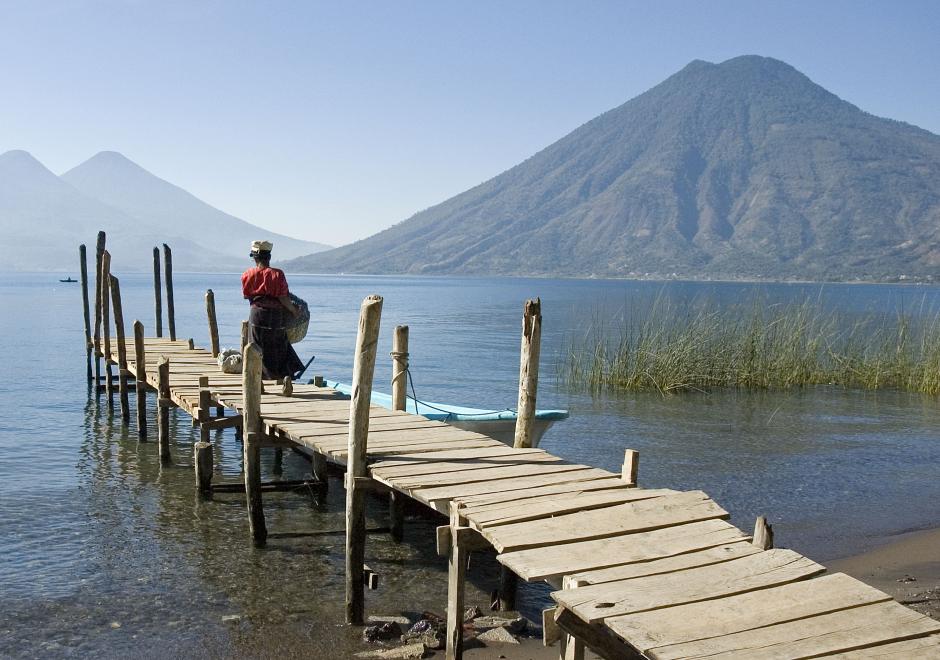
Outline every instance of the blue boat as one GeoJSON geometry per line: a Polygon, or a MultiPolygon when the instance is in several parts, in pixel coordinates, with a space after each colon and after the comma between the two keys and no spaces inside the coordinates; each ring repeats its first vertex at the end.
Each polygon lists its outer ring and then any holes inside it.
{"type": "MultiPolygon", "coordinates": [[[[417,400],[408,395],[406,399],[406,411],[433,420],[445,422],[462,429],[484,434],[510,446],[513,444],[515,426],[517,415],[516,410],[508,409],[495,411],[417,400]]],[[[543,435],[555,422],[568,418],[569,414],[567,410],[537,410],[533,421],[532,436],[533,447],[537,447],[543,435]]],[[[391,394],[373,391],[371,399],[372,403],[388,409],[393,409],[391,394]]],[[[351,385],[334,381],[326,381],[326,385],[350,397],[352,390],[351,385]]]]}

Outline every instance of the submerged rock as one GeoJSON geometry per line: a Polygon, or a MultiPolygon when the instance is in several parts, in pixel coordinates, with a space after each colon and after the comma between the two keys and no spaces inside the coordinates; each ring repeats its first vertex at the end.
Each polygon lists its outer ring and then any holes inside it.
{"type": "Polygon", "coordinates": [[[519,642],[513,634],[503,627],[495,627],[477,635],[476,639],[486,643],[498,643],[519,644],[519,642]]]}
{"type": "Polygon", "coordinates": [[[355,657],[366,658],[379,658],[401,660],[407,660],[427,657],[428,652],[423,643],[415,643],[395,648],[366,651],[357,653],[355,657]]]}
{"type": "Polygon", "coordinates": [[[498,615],[481,616],[473,619],[472,622],[473,627],[478,630],[485,630],[497,628],[505,628],[510,632],[516,634],[523,632],[527,626],[527,620],[516,612],[505,612],[498,615]]]}
{"type": "Polygon", "coordinates": [[[403,627],[411,626],[411,621],[408,617],[402,616],[380,615],[382,616],[370,615],[367,619],[367,623],[371,624],[380,625],[386,623],[396,623],[403,627]]]}
{"type": "Polygon", "coordinates": [[[374,642],[382,640],[387,640],[400,638],[402,634],[402,630],[400,626],[397,622],[391,621],[380,625],[370,626],[364,629],[363,634],[363,639],[368,642],[374,642]]]}

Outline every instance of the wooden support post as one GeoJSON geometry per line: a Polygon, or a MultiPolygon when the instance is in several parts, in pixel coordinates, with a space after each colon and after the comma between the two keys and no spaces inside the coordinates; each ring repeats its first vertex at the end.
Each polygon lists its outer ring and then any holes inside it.
{"type": "Polygon", "coordinates": [[[101,294],[101,265],[105,244],[105,232],[99,231],[97,236],[95,274],[95,316],[94,335],[93,342],[95,381],[96,397],[99,390],[99,385],[101,381],[101,364],[100,360],[101,354],[101,327],[102,323],[101,294]]]}
{"type": "Polygon", "coordinates": [[[645,660],[645,657],[612,633],[609,629],[599,624],[586,623],[575,614],[564,607],[556,607],[555,621],[557,625],[571,635],[576,635],[577,639],[581,640],[595,653],[606,660],[645,660]]]}
{"type": "Polygon", "coordinates": [[[200,440],[199,442],[194,443],[194,462],[197,486],[200,492],[207,494],[212,492],[212,487],[211,483],[214,469],[212,445],[208,442],[200,440]]]}
{"type": "Polygon", "coordinates": [[[190,350],[194,350],[195,346],[193,338],[189,338],[187,341],[189,351],[190,350]]]}
{"type": "Polygon", "coordinates": [[[516,609],[516,595],[518,587],[518,577],[513,571],[504,565],[500,565],[500,580],[498,588],[498,607],[499,611],[511,611],[516,609]]]}
{"type": "Polygon", "coordinates": [[[80,266],[80,277],[82,290],[83,308],[83,315],[85,336],[86,352],[86,366],[87,378],[89,382],[93,381],[92,355],[93,347],[91,332],[89,302],[87,259],[86,246],[83,244],[79,246],[80,266]]]}
{"type": "MultiPolygon", "coordinates": [[[[392,401],[394,410],[406,410],[408,369],[409,363],[409,326],[396,326],[393,336],[392,356],[392,401]]],[[[394,542],[401,542],[403,538],[405,495],[394,490],[389,493],[389,522],[390,536],[394,542]]]]}
{"type": "Polygon", "coordinates": [[[274,451],[272,470],[272,473],[277,476],[283,475],[283,449],[280,447],[276,447],[274,451]]]}
{"type": "Polygon", "coordinates": [[[409,326],[396,326],[393,337],[392,358],[392,401],[394,410],[406,410],[407,385],[409,361],[409,326]]]}
{"type": "Polygon", "coordinates": [[[243,353],[245,346],[248,346],[250,336],[249,323],[247,320],[243,320],[241,324],[241,350],[243,353]]]}
{"type": "Polygon", "coordinates": [[[211,393],[207,376],[201,376],[198,380],[199,388],[199,399],[198,420],[200,427],[200,441],[207,443],[210,441],[210,430],[208,423],[211,418],[211,393]]]}
{"type": "Polygon", "coordinates": [[[110,254],[105,250],[102,256],[101,275],[102,326],[103,332],[103,356],[105,365],[106,381],[106,387],[109,409],[113,409],[113,396],[114,398],[110,334],[110,254]]]}
{"type": "Polygon", "coordinates": [[[161,338],[163,334],[162,307],[161,278],[160,250],[156,245],[153,249],[153,273],[154,295],[155,325],[156,337],[161,338]]]}
{"type": "Polygon", "coordinates": [[[262,359],[260,347],[252,342],[245,347],[243,354],[243,425],[244,431],[243,440],[244,474],[250,533],[255,547],[263,547],[266,542],[267,533],[262,503],[261,482],[260,448],[263,432],[260,411],[262,376],[262,359]]]}
{"type": "Polygon", "coordinates": [[[466,533],[472,531],[466,527],[457,527],[451,526],[450,531],[451,542],[448,558],[448,590],[446,648],[445,655],[446,660],[461,660],[463,650],[463,619],[465,608],[465,591],[466,573],[469,555],[469,548],[465,542],[466,533]]]}
{"type": "Polygon", "coordinates": [[[165,465],[171,463],[170,444],[169,411],[172,404],[170,389],[170,379],[169,360],[164,356],[159,360],[157,374],[158,386],[157,390],[158,412],[158,449],[161,463],[165,465]]]}
{"type": "Polygon", "coordinates": [[[111,274],[109,281],[114,314],[115,330],[115,338],[117,343],[120,405],[122,420],[126,425],[130,421],[129,398],[127,379],[128,372],[125,333],[119,279],[111,274]]]}
{"type": "Polygon", "coordinates": [[[514,440],[514,448],[533,448],[532,427],[535,413],[539,366],[541,325],[540,298],[534,300],[527,300],[524,308],[523,327],[521,346],[519,393],[514,440]]]}
{"type": "Polygon", "coordinates": [[[354,360],[349,420],[347,468],[346,481],[346,623],[362,625],[364,617],[363,567],[366,535],[365,526],[365,489],[357,485],[358,478],[367,477],[366,460],[370,405],[383,299],[374,295],[365,298],[361,306],[354,360]]]}
{"type": "MultiPolygon", "coordinates": [[[[560,660],[584,660],[585,647],[583,643],[571,634],[564,634],[561,640],[561,644],[559,648],[560,654],[560,660]]],[[[588,580],[570,578],[566,576],[563,579],[563,589],[570,589],[587,586],[588,580]]]]}
{"type": "Polygon", "coordinates": [[[217,357],[220,351],[219,342],[219,338],[217,322],[214,295],[212,289],[208,289],[205,298],[208,324],[210,341],[210,350],[214,358],[217,357]]]}
{"type": "Polygon", "coordinates": [[[166,292],[166,297],[167,317],[170,339],[175,342],[176,339],[175,312],[173,290],[172,269],[172,253],[171,249],[167,244],[163,244],[164,260],[164,269],[166,292]]]}
{"type": "Polygon", "coordinates": [[[764,516],[759,516],[756,520],[752,543],[756,547],[762,550],[768,550],[774,547],[773,529],[764,516]]]}
{"type": "Polygon", "coordinates": [[[313,479],[319,483],[319,491],[323,496],[328,492],[329,486],[326,457],[318,452],[314,451],[311,458],[311,475],[313,479]]]}
{"type": "Polygon", "coordinates": [[[622,480],[627,486],[636,487],[637,483],[639,462],[639,451],[627,448],[622,468],[622,472],[621,476],[622,480]]]}
{"type": "Polygon", "coordinates": [[[135,399],[136,403],[138,436],[141,441],[146,441],[147,437],[146,392],[147,382],[143,324],[138,319],[133,323],[134,333],[135,359],[135,399]]]}

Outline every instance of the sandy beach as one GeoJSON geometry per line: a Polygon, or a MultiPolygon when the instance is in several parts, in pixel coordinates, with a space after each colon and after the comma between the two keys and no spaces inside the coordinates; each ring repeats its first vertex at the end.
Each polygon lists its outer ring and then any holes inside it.
{"type": "Polygon", "coordinates": [[[884,591],[903,604],[940,620],[940,529],[908,533],[895,537],[888,543],[865,553],[830,562],[828,566],[831,571],[841,571],[884,591]]]}

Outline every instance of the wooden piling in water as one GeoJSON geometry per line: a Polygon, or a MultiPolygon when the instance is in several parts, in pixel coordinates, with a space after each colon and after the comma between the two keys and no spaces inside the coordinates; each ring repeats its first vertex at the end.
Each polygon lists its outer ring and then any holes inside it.
{"type": "Polygon", "coordinates": [[[200,492],[207,494],[212,492],[212,487],[211,483],[214,469],[212,447],[211,443],[200,440],[194,444],[194,463],[197,486],[200,492]]]}
{"type": "Polygon", "coordinates": [[[170,379],[169,360],[164,355],[158,363],[158,386],[157,390],[158,412],[158,450],[161,461],[164,465],[171,463],[170,444],[169,411],[172,405],[170,389],[170,379]]]}
{"type": "Polygon", "coordinates": [[[350,405],[346,485],[346,623],[362,624],[364,617],[364,591],[363,568],[366,533],[365,526],[365,491],[359,480],[367,477],[366,458],[369,424],[369,414],[383,299],[379,296],[372,295],[365,298],[361,306],[355,353],[350,405]]]}
{"type": "Polygon", "coordinates": [[[773,529],[764,516],[759,516],[756,520],[752,543],[756,547],[762,550],[768,550],[774,547],[773,529]]]}
{"type": "Polygon", "coordinates": [[[109,409],[113,409],[114,400],[113,381],[110,334],[110,253],[106,250],[102,253],[101,272],[101,290],[103,345],[103,357],[105,366],[106,388],[109,409]]]}
{"type": "Polygon", "coordinates": [[[210,350],[213,357],[218,357],[220,351],[219,340],[214,294],[212,289],[208,289],[205,296],[206,308],[210,342],[210,350]]]}
{"type": "Polygon", "coordinates": [[[267,533],[262,502],[261,483],[260,448],[263,430],[261,423],[260,407],[262,388],[262,371],[261,350],[255,343],[248,343],[243,352],[243,440],[244,474],[250,533],[255,546],[262,547],[266,541],[267,533]]]}
{"type": "Polygon", "coordinates": [[[83,316],[85,336],[86,352],[86,369],[88,382],[92,382],[94,377],[92,363],[92,358],[93,346],[91,332],[89,304],[88,278],[87,265],[87,257],[86,246],[83,244],[79,246],[80,266],[80,276],[82,292],[83,308],[83,316]]]}
{"type": "Polygon", "coordinates": [[[119,279],[110,274],[109,283],[113,308],[118,357],[118,375],[121,416],[124,423],[128,424],[130,420],[129,397],[127,378],[128,373],[124,323],[119,279]]]}
{"type": "Polygon", "coordinates": [[[631,449],[626,449],[624,461],[622,467],[621,479],[627,486],[636,487],[637,483],[639,462],[639,451],[631,449]]]}
{"type": "Polygon", "coordinates": [[[156,337],[162,338],[163,334],[162,308],[161,277],[160,250],[156,245],[153,249],[153,273],[154,295],[155,321],[155,327],[156,337]]]}
{"type": "Polygon", "coordinates": [[[143,325],[138,319],[133,323],[134,335],[135,357],[135,394],[137,427],[139,440],[146,441],[147,437],[146,392],[147,387],[146,364],[146,358],[144,340],[144,330],[143,325]]]}
{"type": "MultiPolygon", "coordinates": [[[[391,355],[393,363],[392,368],[392,401],[394,410],[406,410],[407,386],[409,359],[409,326],[397,326],[394,331],[393,338],[393,345],[391,355]]],[[[405,496],[393,490],[389,494],[389,523],[390,535],[393,541],[401,542],[403,538],[405,496]]]]}
{"type": "Polygon", "coordinates": [[[524,309],[520,364],[519,393],[514,440],[514,448],[532,448],[532,424],[534,419],[538,381],[540,348],[541,322],[540,298],[533,300],[527,300],[524,309]]]}
{"type": "Polygon", "coordinates": [[[172,252],[170,247],[165,243],[163,244],[164,260],[164,277],[166,289],[166,298],[167,318],[170,340],[175,342],[176,338],[175,314],[172,273],[172,252]]]}
{"type": "Polygon", "coordinates": [[[98,395],[101,378],[101,364],[100,360],[101,354],[101,329],[102,321],[101,298],[101,265],[105,244],[106,237],[105,232],[99,231],[97,236],[96,247],[95,278],[95,320],[93,341],[95,384],[96,396],[98,395]]]}

